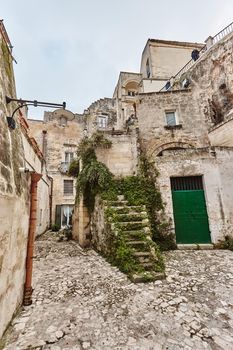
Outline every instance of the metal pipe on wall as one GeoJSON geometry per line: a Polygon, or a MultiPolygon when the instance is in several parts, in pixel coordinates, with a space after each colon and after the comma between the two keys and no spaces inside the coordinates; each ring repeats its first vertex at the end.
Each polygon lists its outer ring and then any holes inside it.
{"type": "Polygon", "coordinates": [[[30,215],[29,222],[28,243],[27,247],[26,268],[26,277],[25,282],[24,295],[23,304],[26,305],[31,305],[32,301],[32,278],[33,262],[33,258],[34,246],[36,226],[37,214],[37,185],[39,180],[41,179],[42,175],[37,173],[31,173],[31,189],[30,196],[31,194],[30,201],[30,215]]]}

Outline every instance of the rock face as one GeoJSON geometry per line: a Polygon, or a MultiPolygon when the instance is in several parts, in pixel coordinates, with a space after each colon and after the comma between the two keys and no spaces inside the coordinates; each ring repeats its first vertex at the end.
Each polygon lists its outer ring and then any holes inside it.
{"type": "Polygon", "coordinates": [[[233,315],[232,311],[233,303],[232,289],[233,285],[233,254],[229,251],[175,251],[164,254],[167,279],[146,284],[135,284],[130,282],[125,275],[116,268],[111,266],[100,256],[92,250],[83,251],[74,241],[64,242],[58,242],[55,234],[48,233],[37,241],[35,264],[33,303],[30,307],[24,307],[12,323],[12,327],[6,335],[4,350],[23,350],[27,348],[49,350],[75,350],[80,349],[107,350],[111,349],[115,350],[182,349],[196,350],[226,349],[233,350],[233,315]]]}

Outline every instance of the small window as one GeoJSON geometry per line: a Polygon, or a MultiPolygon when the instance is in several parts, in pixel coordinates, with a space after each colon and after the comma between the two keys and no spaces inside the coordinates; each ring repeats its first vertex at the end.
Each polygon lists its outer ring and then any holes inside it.
{"type": "Polygon", "coordinates": [[[73,180],[64,180],[64,186],[63,191],[64,195],[73,195],[73,180]]]}
{"type": "Polygon", "coordinates": [[[167,111],[166,113],[165,111],[166,117],[166,122],[167,126],[173,126],[177,125],[176,114],[176,112],[174,111],[167,111]]]}
{"type": "Polygon", "coordinates": [[[98,116],[98,128],[101,128],[102,129],[107,127],[107,116],[98,116]]]}
{"type": "Polygon", "coordinates": [[[65,152],[65,163],[71,163],[72,159],[73,161],[74,155],[73,157],[73,152],[65,152]]]}
{"type": "Polygon", "coordinates": [[[128,96],[135,96],[137,94],[135,93],[137,92],[133,91],[128,90],[128,96]]]}
{"type": "Polygon", "coordinates": [[[151,73],[150,70],[149,59],[147,59],[146,64],[146,70],[147,78],[150,78],[151,73]]]}
{"type": "Polygon", "coordinates": [[[60,126],[64,126],[63,127],[67,126],[67,118],[63,116],[60,118],[60,126]]]}

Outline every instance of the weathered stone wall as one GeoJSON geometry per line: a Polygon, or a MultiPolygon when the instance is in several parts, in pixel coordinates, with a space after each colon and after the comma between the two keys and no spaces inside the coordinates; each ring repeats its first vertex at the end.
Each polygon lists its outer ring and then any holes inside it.
{"type": "Polygon", "coordinates": [[[44,171],[43,171],[42,175],[43,175],[41,179],[38,184],[37,195],[37,220],[36,235],[39,235],[45,232],[50,226],[50,206],[51,184],[51,177],[50,179],[44,171]]]}
{"type": "Polygon", "coordinates": [[[199,48],[203,46],[202,44],[192,43],[185,43],[173,41],[169,41],[149,39],[143,52],[141,62],[141,67],[140,71],[143,76],[143,78],[147,78],[146,65],[147,59],[149,59],[150,68],[151,74],[150,78],[154,78],[164,80],[168,80],[170,77],[175,75],[191,58],[191,53],[193,49],[199,48]]]}
{"type": "Polygon", "coordinates": [[[113,129],[115,125],[117,120],[116,109],[116,102],[114,98],[103,98],[92,103],[84,113],[84,117],[85,125],[87,131],[87,135],[90,136],[95,132],[98,130],[111,130],[113,129]],[[102,128],[99,126],[98,121],[98,117],[100,116],[104,116],[107,120],[106,127],[102,128]]]}
{"type": "Polygon", "coordinates": [[[59,110],[51,113],[46,112],[43,121],[28,119],[31,134],[36,140],[39,145],[41,150],[44,154],[48,175],[53,178],[52,210],[52,224],[56,223],[55,222],[56,205],[74,205],[75,201],[75,179],[67,175],[65,169],[68,169],[68,165],[62,165],[65,161],[65,152],[71,152],[76,153],[78,143],[83,136],[83,130],[84,126],[82,117],[74,115],[72,118],[63,119],[62,110],[59,110]],[[63,188],[64,180],[73,180],[73,194],[68,195],[64,195],[63,188]]]}
{"type": "Polygon", "coordinates": [[[75,204],[74,211],[72,218],[72,233],[73,239],[77,240],[81,247],[89,247],[91,238],[90,233],[90,216],[88,210],[85,206],[83,202],[83,198],[81,198],[80,201],[75,204]]]}
{"type": "Polygon", "coordinates": [[[233,50],[232,43],[233,33],[231,33],[216,44],[203,54],[199,60],[192,66],[192,68],[181,77],[181,81],[185,78],[190,79],[190,87],[192,90],[192,100],[198,101],[203,119],[205,118],[212,126],[221,122],[228,116],[228,114],[233,107],[233,58],[233,50]]]}
{"type": "MultiPolygon", "coordinates": [[[[36,235],[39,235],[43,233],[49,228],[50,224],[50,202],[51,186],[52,184],[50,179],[47,174],[46,165],[43,157],[41,152],[38,147],[34,139],[29,137],[27,125],[25,124],[25,120],[21,117],[22,140],[23,144],[24,154],[24,163],[26,168],[37,173],[42,174],[42,179],[38,182],[37,193],[37,214],[36,231],[36,235]]],[[[30,182],[27,187],[30,188],[30,182]]]]}
{"type": "Polygon", "coordinates": [[[199,106],[199,101],[194,99],[191,91],[187,90],[161,93],[139,94],[140,102],[137,107],[138,124],[140,132],[140,136],[149,154],[155,153],[159,153],[161,149],[165,148],[196,147],[201,147],[209,145],[208,132],[208,124],[202,114],[202,106],[199,106]],[[165,112],[170,110],[175,111],[177,119],[177,126],[173,128],[166,128],[165,112]]]}
{"type": "Polygon", "coordinates": [[[104,214],[104,207],[102,202],[100,198],[97,196],[95,201],[95,205],[93,213],[91,219],[91,223],[90,227],[92,238],[91,242],[92,242],[93,247],[98,251],[102,252],[106,254],[108,251],[107,241],[106,239],[108,232],[108,231],[104,214]]]}
{"type": "Polygon", "coordinates": [[[29,197],[28,184],[30,176],[26,174],[21,174],[19,168],[24,166],[24,154],[20,126],[16,119],[16,129],[11,131],[8,127],[6,117],[10,115],[14,109],[15,105],[6,106],[5,100],[5,96],[16,97],[15,91],[14,76],[11,56],[9,52],[7,43],[0,33],[0,128],[1,132],[0,137],[0,220],[1,224],[0,237],[0,312],[0,338],[22,300],[25,274],[25,263],[27,242],[29,215],[29,197]]]}
{"type": "Polygon", "coordinates": [[[206,203],[212,242],[216,244],[219,239],[224,239],[225,235],[229,234],[233,235],[233,225],[232,206],[230,198],[233,196],[232,178],[233,168],[233,151],[217,148],[210,153],[208,148],[201,149],[173,150],[164,151],[162,156],[158,157],[154,156],[151,158],[155,161],[155,165],[159,172],[158,181],[163,200],[166,204],[165,208],[167,216],[172,219],[174,231],[174,221],[173,214],[172,195],[170,181],[170,177],[197,176],[203,176],[206,203]]]}
{"type": "Polygon", "coordinates": [[[119,76],[118,82],[115,89],[113,97],[116,99],[116,106],[117,118],[116,129],[120,129],[124,128],[126,120],[130,117],[135,115],[135,111],[136,105],[138,98],[138,94],[141,88],[140,83],[142,78],[141,74],[137,73],[121,72],[119,76]],[[134,94],[131,93],[134,92],[134,94]]]}
{"type": "Polygon", "coordinates": [[[168,79],[176,74],[191,58],[191,52],[195,49],[205,45],[200,45],[193,43],[186,43],[172,42],[164,43],[160,43],[151,43],[150,48],[151,58],[152,72],[152,76],[158,79],[168,79]]]}
{"type": "Polygon", "coordinates": [[[216,146],[233,147],[233,109],[226,118],[225,116],[225,120],[217,125],[211,128],[208,135],[212,146],[216,146]]]}
{"type": "Polygon", "coordinates": [[[138,163],[137,154],[138,150],[137,149],[137,137],[135,131],[131,132],[133,133],[126,134],[122,132],[122,134],[112,134],[106,135],[108,139],[112,142],[112,146],[108,149],[100,148],[96,150],[97,157],[99,161],[103,162],[115,176],[126,176],[133,175],[137,173],[137,161],[138,163]]]}

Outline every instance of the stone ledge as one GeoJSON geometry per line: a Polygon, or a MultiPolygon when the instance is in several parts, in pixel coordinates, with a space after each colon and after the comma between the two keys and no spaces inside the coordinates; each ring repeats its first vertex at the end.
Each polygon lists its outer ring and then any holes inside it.
{"type": "Polygon", "coordinates": [[[177,249],[180,250],[212,250],[214,246],[212,245],[214,244],[177,244],[177,249]]]}

